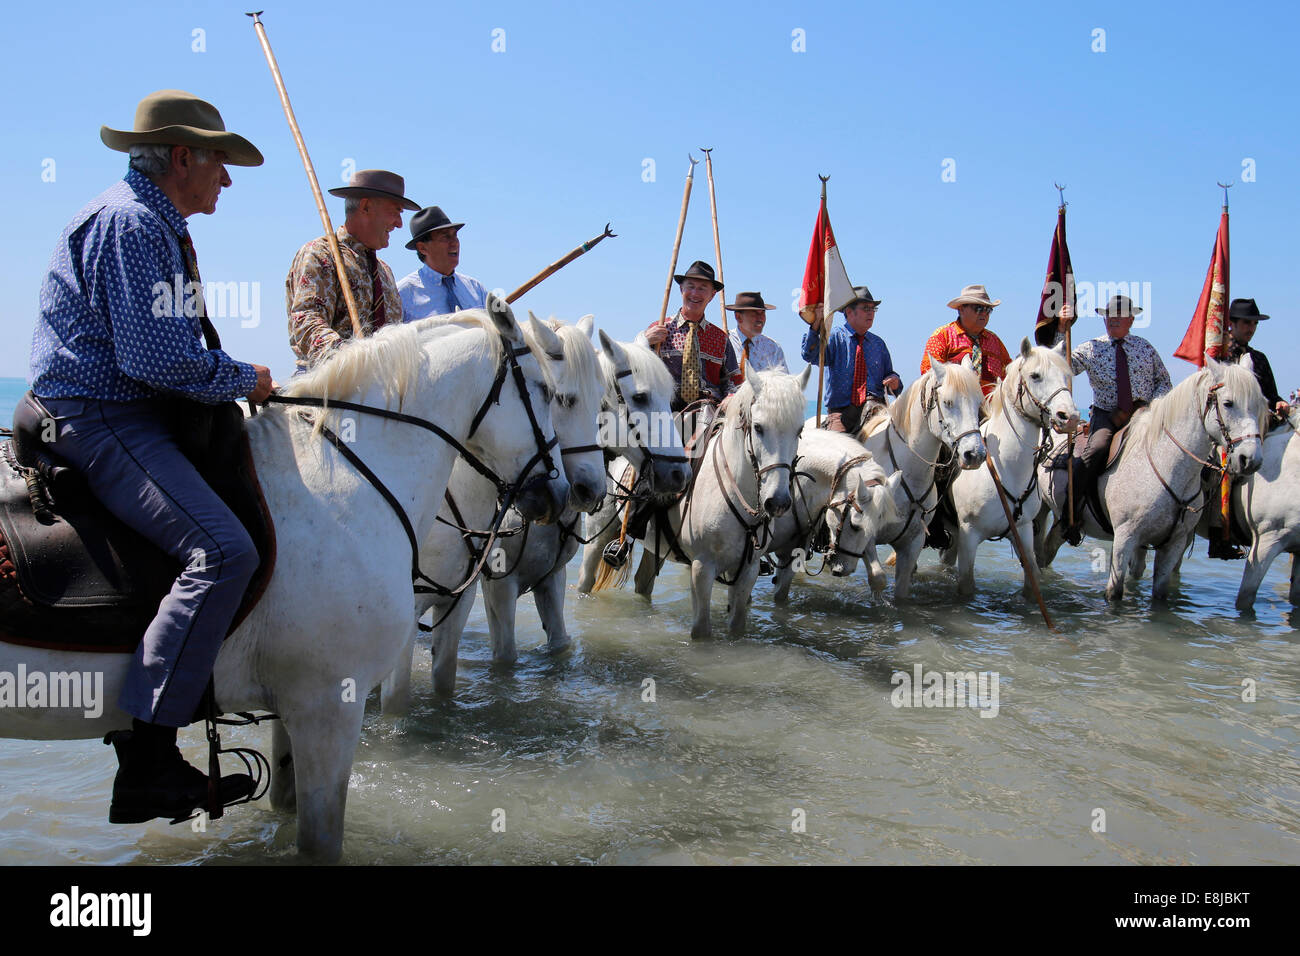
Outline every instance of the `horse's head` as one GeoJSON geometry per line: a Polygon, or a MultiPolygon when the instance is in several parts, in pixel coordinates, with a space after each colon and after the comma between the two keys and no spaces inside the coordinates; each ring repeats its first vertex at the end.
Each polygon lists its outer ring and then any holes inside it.
{"type": "Polygon", "coordinates": [[[672,377],[660,358],[650,349],[639,344],[616,342],[602,330],[598,333],[601,349],[599,360],[604,382],[601,418],[600,441],[603,447],[625,457],[642,476],[649,467],[653,488],[659,492],[677,492],[685,488],[691,477],[691,470],[686,461],[680,431],[672,415],[671,404],[675,389],[672,377]]]}
{"type": "Polygon", "coordinates": [[[953,363],[932,360],[930,371],[920,380],[918,398],[930,431],[952,450],[960,467],[967,470],[979,467],[987,457],[982,434],[979,429],[979,414],[983,396],[978,377],[969,362],[953,363]]]}
{"type": "Polygon", "coordinates": [[[570,487],[569,505],[576,510],[590,512],[595,511],[603,499],[605,491],[605,470],[604,457],[598,441],[598,423],[603,387],[599,364],[590,337],[593,327],[593,316],[587,315],[571,326],[554,319],[540,323],[531,313],[526,335],[535,356],[548,362],[553,387],[550,394],[552,414],[562,467],[570,487]],[[552,331],[559,350],[548,349],[538,339],[533,326],[552,331]]]}
{"type": "Polygon", "coordinates": [[[562,354],[562,346],[555,333],[533,318],[527,339],[506,301],[489,294],[485,314],[499,339],[491,343],[498,351],[497,379],[483,406],[481,418],[464,444],[507,480],[519,486],[514,505],[526,519],[545,524],[555,520],[566,507],[570,487],[562,471],[549,398],[556,388],[548,366],[541,365],[528,340],[548,353],[562,354]]]}
{"type": "Polygon", "coordinates": [[[900,518],[894,496],[902,479],[902,472],[896,472],[887,478],[877,463],[869,460],[852,467],[844,478],[842,489],[832,489],[834,496],[827,506],[826,519],[831,545],[830,569],[834,576],[845,576],[853,573],[860,557],[867,566],[869,582],[873,591],[883,590],[886,584],[884,573],[875,554],[876,543],[881,528],[900,518]]]}
{"type": "Polygon", "coordinates": [[[1034,346],[1027,337],[1022,340],[1019,356],[1008,368],[1003,382],[999,387],[1002,403],[1008,403],[1025,418],[1041,427],[1054,429],[1060,432],[1068,431],[1079,424],[1079,414],[1072,395],[1072,372],[1063,341],[1055,348],[1034,346]]]}
{"type": "Polygon", "coordinates": [[[801,375],[795,376],[776,371],[761,372],[751,371],[746,381],[730,399],[726,413],[727,426],[741,431],[746,455],[755,475],[759,507],[770,517],[780,517],[791,505],[790,480],[804,418],[804,389],[809,379],[811,366],[807,366],[801,375]]]}
{"type": "Polygon", "coordinates": [[[1212,443],[1227,451],[1227,469],[1231,474],[1241,476],[1250,475],[1259,469],[1263,460],[1263,446],[1262,435],[1266,429],[1268,410],[1266,401],[1251,367],[1219,362],[1207,355],[1204,374],[1207,378],[1204,407],[1202,411],[1202,422],[1212,443]]]}

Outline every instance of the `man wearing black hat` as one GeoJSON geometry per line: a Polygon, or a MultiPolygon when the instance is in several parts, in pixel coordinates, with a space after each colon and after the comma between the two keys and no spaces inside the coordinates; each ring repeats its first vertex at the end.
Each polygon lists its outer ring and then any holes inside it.
{"type": "MultiPolygon", "coordinates": [[[[902,390],[901,380],[894,369],[888,348],[880,337],[869,331],[881,300],[875,300],[866,286],[854,287],[854,298],[839,310],[845,317],[845,325],[834,328],[828,336],[825,351],[825,362],[829,379],[826,401],[829,414],[823,426],[833,431],[855,433],[874,409],[885,405],[885,393],[896,394],[902,390]]],[[[815,364],[819,358],[819,340],[823,320],[820,316],[812,322],[802,341],[802,358],[815,364]]]]}
{"type": "Polygon", "coordinates": [[[696,261],[682,274],[673,276],[682,293],[682,304],[678,313],[662,325],[656,322],[643,333],[650,348],[659,348],[660,357],[678,385],[678,395],[672,404],[675,412],[700,399],[709,399],[718,402],[733,393],[742,381],[735,351],[720,327],[710,324],[704,317],[705,308],[723,285],[715,279],[714,269],[705,262],[696,261]]]}
{"type": "Polygon", "coordinates": [[[741,379],[751,370],[760,371],[775,369],[788,374],[788,369],[782,347],[772,339],[762,334],[766,323],[766,312],[777,308],[764,302],[760,292],[742,292],[737,295],[734,305],[724,305],[724,309],[734,312],[737,327],[729,333],[729,340],[739,359],[741,379]]]}
{"type": "MultiPolygon", "coordinates": [[[[275,386],[266,367],[235,360],[221,348],[218,334],[206,315],[198,266],[186,219],[197,213],[214,214],[221,189],[232,184],[224,165],[260,166],[264,158],[249,141],[227,130],[216,107],[182,90],[160,90],[139,102],[133,130],[100,129],[104,144],[132,157],[125,177],[78,212],[58,240],[43,287],[31,355],[32,389],[18,409],[58,425],[45,450],[82,472],[94,494],[114,516],[184,565],[131,658],[118,705],[133,718],[131,730],[110,733],[120,763],[108,818],[113,823],[145,822],[158,816],[185,817],[207,797],[208,776],[185,762],[176,746],[177,728],[191,723],[224,638],[260,558],[245,528],[181,452],[168,415],[187,402],[216,405],[241,397],[263,402],[275,386]],[[194,561],[195,552],[221,559],[194,561]]],[[[220,796],[224,803],[252,792],[247,774],[223,777],[220,796]]]]}
{"type": "MultiPolygon", "coordinates": [[[[401,225],[401,209],[418,210],[419,205],[404,196],[404,178],[385,170],[363,170],[353,173],[348,186],[328,190],[333,195],[345,198],[345,222],[335,232],[363,334],[367,335],[386,324],[402,321],[402,304],[391,268],[376,257],[376,250],[387,247],[389,234],[401,225]]],[[[290,344],[297,357],[298,371],[307,370],[354,333],[327,237],[322,236],[305,244],[296,254],[286,280],[286,301],[290,344]]]]}
{"type": "Polygon", "coordinates": [[[437,205],[420,210],[411,218],[410,229],[412,238],[404,247],[416,252],[423,266],[401,279],[397,286],[402,305],[403,321],[409,322],[432,315],[447,314],[466,309],[486,307],[487,290],[479,281],[455,271],[459,263],[460,249],[458,233],[465,223],[453,223],[437,205]]]}
{"type": "Polygon", "coordinates": [[[1279,394],[1270,364],[1264,353],[1250,346],[1258,321],[1270,319],[1268,315],[1260,313],[1254,299],[1238,298],[1230,302],[1229,317],[1231,338],[1228,351],[1228,359],[1237,363],[1245,355],[1250,354],[1255,374],[1270,410],[1280,417],[1284,417],[1290,412],[1290,406],[1279,394]]]}
{"type": "Polygon", "coordinates": [[[1065,539],[1075,546],[1082,541],[1081,515],[1084,501],[1106,467],[1111,442],[1115,432],[1126,425],[1135,411],[1171,390],[1171,379],[1163,361],[1149,341],[1129,333],[1135,319],[1143,310],[1124,295],[1113,295],[1105,307],[1095,310],[1105,321],[1106,334],[1084,342],[1074,348],[1071,360],[1073,374],[1087,373],[1094,396],[1085,450],[1071,461],[1075,472],[1075,513],[1064,529],[1065,539]]]}

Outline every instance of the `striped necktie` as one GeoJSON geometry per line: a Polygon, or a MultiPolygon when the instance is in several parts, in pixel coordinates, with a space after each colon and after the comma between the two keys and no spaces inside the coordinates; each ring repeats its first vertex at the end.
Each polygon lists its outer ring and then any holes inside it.
{"type": "Polygon", "coordinates": [[[366,257],[371,280],[372,303],[371,308],[371,331],[377,330],[386,324],[386,306],[382,278],[382,274],[375,251],[367,248],[366,257]]]}

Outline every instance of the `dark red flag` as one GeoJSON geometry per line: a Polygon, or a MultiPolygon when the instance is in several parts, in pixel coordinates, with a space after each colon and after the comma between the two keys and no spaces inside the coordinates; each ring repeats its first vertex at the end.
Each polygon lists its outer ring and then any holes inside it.
{"type": "MultiPolygon", "coordinates": [[[[1039,313],[1036,322],[1034,337],[1038,345],[1050,347],[1054,345],[1057,334],[1064,331],[1060,324],[1059,314],[1063,306],[1068,303],[1073,313],[1076,305],[1074,279],[1066,238],[1065,219],[1065,208],[1063,204],[1058,210],[1058,221],[1054,232],[1045,282],[1041,296],[1039,313]]],[[[1068,322],[1071,327],[1077,319],[1077,314],[1068,322]]]]}
{"type": "Polygon", "coordinates": [[[1182,341],[1174,355],[1195,364],[1198,368],[1204,366],[1206,354],[1222,361],[1226,356],[1228,340],[1225,316],[1229,285],[1229,227],[1228,210],[1225,203],[1221,215],[1221,219],[1203,289],[1192,319],[1182,341]]]}

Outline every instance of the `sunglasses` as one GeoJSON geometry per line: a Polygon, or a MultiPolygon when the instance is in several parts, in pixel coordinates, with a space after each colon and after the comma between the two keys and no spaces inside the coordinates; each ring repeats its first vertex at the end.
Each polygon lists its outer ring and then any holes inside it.
{"type": "Polygon", "coordinates": [[[977,315],[985,315],[991,313],[993,307],[985,305],[971,305],[967,306],[977,315]]]}

